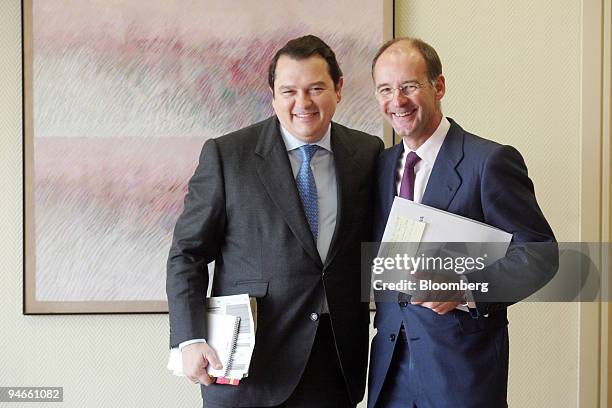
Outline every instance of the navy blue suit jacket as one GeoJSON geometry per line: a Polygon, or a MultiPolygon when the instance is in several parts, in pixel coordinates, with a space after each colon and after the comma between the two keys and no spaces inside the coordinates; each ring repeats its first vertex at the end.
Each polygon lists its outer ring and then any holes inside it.
{"type": "MultiPolygon", "coordinates": [[[[416,305],[409,305],[402,310],[397,301],[378,302],[374,325],[377,330],[371,349],[368,407],[373,407],[379,398],[403,321],[406,330],[411,362],[411,374],[418,376],[420,387],[418,407],[495,407],[506,406],[508,358],[508,340],[506,308],[511,302],[502,303],[489,301],[500,294],[474,293],[479,315],[476,319],[468,313],[456,310],[441,316],[429,309],[416,305]]],[[[495,280],[498,287],[515,287],[521,297],[526,297],[551,279],[557,268],[556,245],[552,245],[553,252],[544,254],[526,250],[527,242],[555,242],[554,235],[536,201],[533,184],[529,178],[523,158],[517,150],[466,132],[450,118],[451,126],[437,157],[422,200],[423,204],[483,222],[513,234],[512,240],[506,257],[481,271],[470,274],[470,281],[495,280]],[[521,293],[521,288],[529,288],[521,293]]],[[[374,226],[375,240],[381,239],[396,191],[396,167],[403,150],[403,142],[381,153],[377,167],[377,197],[374,226]]]]}

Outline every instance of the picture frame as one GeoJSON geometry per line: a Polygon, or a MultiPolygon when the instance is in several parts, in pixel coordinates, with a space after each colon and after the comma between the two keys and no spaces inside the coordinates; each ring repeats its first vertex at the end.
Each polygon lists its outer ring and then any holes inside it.
{"type": "Polygon", "coordinates": [[[311,33],[320,36],[334,49],[344,73],[343,99],[333,120],[382,137],[388,145],[392,142],[391,132],[377,111],[370,74],[371,57],[383,41],[393,37],[393,1],[362,0],[358,7],[354,0],[301,2],[294,4],[273,0],[264,2],[244,1],[240,14],[220,1],[139,1],[109,4],[103,0],[23,0],[23,7],[24,285],[24,314],[116,313],[167,313],[165,294],[165,264],[175,221],[181,210],[187,182],[195,168],[203,141],[260,121],[272,113],[265,72],[272,56],[288,39],[311,33]]]}

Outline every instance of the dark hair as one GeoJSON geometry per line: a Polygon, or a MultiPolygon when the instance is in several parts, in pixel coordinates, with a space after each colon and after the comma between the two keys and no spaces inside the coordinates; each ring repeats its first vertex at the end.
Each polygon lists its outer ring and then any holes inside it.
{"type": "Polygon", "coordinates": [[[339,82],[343,74],[339,66],[334,52],[323,40],[313,35],[308,35],[288,41],[281,49],[279,49],[270,63],[268,71],[268,84],[274,93],[274,89],[275,73],[278,60],[282,55],[286,55],[296,60],[300,60],[308,58],[314,55],[320,55],[327,63],[329,73],[336,89],[339,82]]]}
{"type": "Polygon", "coordinates": [[[417,50],[425,60],[427,71],[428,80],[432,83],[435,81],[442,72],[442,67],[440,59],[437,53],[433,47],[419,38],[407,37],[401,37],[399,38],[395,38],[384,43],[377,52],[372,62],[371,70],[372,78],[374,78],[374,70],[377,61],[384,51],[385,51],[391,46],[397,43],[404,41],[408,42],[410,46],[417,50]]]}

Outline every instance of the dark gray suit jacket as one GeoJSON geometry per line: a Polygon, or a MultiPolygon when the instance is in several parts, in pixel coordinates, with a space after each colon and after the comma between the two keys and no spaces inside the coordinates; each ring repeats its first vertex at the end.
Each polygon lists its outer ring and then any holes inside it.
{"type": "Polygon", "coordinates": [[[214,260],[216,265],[212,296],[246,293],[258,299],[258,314],[256,342],[249,375],[239,386],[213,385],[202,389],[204,401],[234,406],[256,406],[277,405],[287,399],[297,384],[306,365],[319,322],[310,319],[311,313],[321,311],[323,299],[327,298],[338,354],[351,397],[355,403],[362,399],[365,386],[368,338],[368,304],[360,301],[360,243],[371,239],[374,174],[375,161],[383,146],[378,138],[332,123],[331,138],[338,188],[338,210],[335,230],[327,259],[321,261],[304,215],[277,118],[272,118],[225,136],[207,141],[203,148],[198,167],[190,181],[184,211],[177,221],[167,267],[167,285],[172,347],[188,339],[207,337],[204,321],[204,301],[208,280],[206,264],[214,260]]]}

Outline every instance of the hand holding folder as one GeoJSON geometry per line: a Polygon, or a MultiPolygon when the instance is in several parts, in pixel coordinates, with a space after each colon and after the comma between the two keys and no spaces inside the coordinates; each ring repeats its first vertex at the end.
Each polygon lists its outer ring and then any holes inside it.
{"type": "Polygon", "coordinates": [[[171,353],[170,361],[176,360],[171,363],[176,367],[180,367],[180,372],[174,369],[175,375],[186,376],[193,382],[205,385],[210,385],[215,379],[208,374],[206,367],[211,366],[221,369],[222,365],[215,350],[208,343],[194,343],[184,347],[181,352],[177,349],[175,353],[171,353]]]}
{"type": "Polygon", "coordinates": [[[257,306],[255,299],[250,299],[247,294],[213,297],[208,299],[206,318],[207,335],[206,343],[194,343],[182,348],[182,352],[177,348],[171,349],[167,367],[175,375],[189,377],[192,381],[207,385],[213,382],[212,377],[217,377],[216,383],[223,384],[238,385],[240,379],[247,377],[251,358],[255,345],[256,317],[257,306]]]}
{"type": "Polygon", "coordinates": [[[240,322],[240,317],[225,314],[207,313],[206,318],[209,336],[206,343],[195,343],[184,347],[180,353],[182,362],[182,369],[180,373],[186,376],[193,381],[204,385],[208,385],[213,382],[213,377],[226,377],[229,372],[235,352],[240,322]]]}
{"type": "MultiPolygon", "coordinates": [[[[378,254],[382,258],[391,258],[399,254],[415,258],[421,257],[425,258],[429,253],[433,254],[432,258],[442,259],[444,254],[448,251],[448,243],[463,243],[463,250],[467,252],[458,255],[463,256],[470,255],[471,259],[480,256],[483,247],[479,243],[486,244],[487,254],[482,263],[487,266],[504,257],[512,238],[512,234],[474,220],[408,200],[395,197],[384,232],[378,254]]],[[[463,293],[471,297],[470,291],[435,291],[418,289],[402,291],[414,297],[411,303],[420,304],[442,314],[454,309],[457,304],[459,310],[468,311],[467,307],[463,306],[463,293]]],[[[445,274],[427,273],[417,270],[406,274],[407,281],[418,282],[425,278],[434,284],[454,284],[463,279],[458,272],[445,274]]],[[[458,259],[456,254],[449,252],[450,258],[458,259]]]]}

